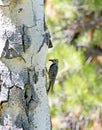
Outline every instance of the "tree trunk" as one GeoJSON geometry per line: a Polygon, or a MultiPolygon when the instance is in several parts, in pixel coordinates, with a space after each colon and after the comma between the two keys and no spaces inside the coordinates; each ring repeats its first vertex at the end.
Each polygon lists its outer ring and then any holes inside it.
{"type": "Polygon", "coordinates": [[[44,0],[0,0],[0,130],[50,130],[51,123],[50,122],[50,115],[47,96],[46,91],[46,69],[45,65],[46,61],[47,45],[43,43],[45,42],[44,17],[44,0]]]}

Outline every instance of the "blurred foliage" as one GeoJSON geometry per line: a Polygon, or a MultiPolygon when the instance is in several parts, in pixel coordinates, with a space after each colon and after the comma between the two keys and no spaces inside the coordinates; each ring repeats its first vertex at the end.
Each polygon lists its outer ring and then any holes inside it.
{"type": "Polygon", "coordinates": [[[92,44],[97,45],[101,43],[102,39],[102,28],[98,29],[96,29],[94,33],[94,37],[93,38],[90,42],[90,44],[92,44]]]}
{"type": "MultiPolygon", "coordinates": [[[[54,88],[54,93],[50,93],[49,96],[49,101],[51,112],[52,118],[62,119],[64,114],[68,113],[69,112],[74,112],[77,107],[81,106],[82,111],[80,112],[86,115],[87,115],[94,106],[101,105],[102,99],[102,93],[101,95],[102,87],[102,64],[97,64],[99,63],[96,64],[92,62],[88,63],[84,54],[84,51],[81,49],[77,50],[73,44],[66,43],[66,41],[63,36],[63,30],[61,30],[67,26],[67,25],[75,20],[79,17],[84,17],[86,11],[87,12],[96,11],[100,11],[102,7],[102,1],[98,0],[62,0],[64,1],[58,0],[48,0],[46,3],[46,19],[48,27],[52,35],[52,39],[54,47],[50,49],[47,57],[47,62],[49,58],[50,59],[57,58],[59,59],[59,70],[58,74],[54,88]],[[84,8],[78,10],[78,8],[82,6],[84,8]]],[[[97,27],[94,31],[94,35],[92,39],[91,40],[88,36],[88,32],[82,32],[77,39],[73,42],[71,42],[75,44],[78,43],[83,43],[94,46],[101,45],[102,43],[102,29],[97,27]]],[[[49,61],[47,64],[47,68],[49,67],[50,63],[49,61]]],[[[55,130],[59,130],[57,125],[55,130]]],[[[63,130],[68,130],[66,129],[60,129],[63,130]]],[[[101,63],[102,63],[102,57],[101,59],[101,63]]]]}

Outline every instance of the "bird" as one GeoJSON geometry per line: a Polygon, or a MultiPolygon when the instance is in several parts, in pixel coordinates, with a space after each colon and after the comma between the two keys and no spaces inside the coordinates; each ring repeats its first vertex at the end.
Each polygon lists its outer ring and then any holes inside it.
{"type": "Polygon", "coordinates": [[[53,62],[52,63],[49,68],[48,74],[49,78],[49,86],[47,90],[47,92],[48,94],[51,88],[53,92],[53,87],[55,82],[58,71],[58,59],[50,59],[49,61],[53,62]]]}

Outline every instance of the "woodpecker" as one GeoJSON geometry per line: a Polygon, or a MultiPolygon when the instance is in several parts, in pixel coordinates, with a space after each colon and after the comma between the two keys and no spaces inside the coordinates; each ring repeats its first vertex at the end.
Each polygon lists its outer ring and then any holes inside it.
{"type": "Polygon", "coordinates": [[[50,59],[49,61],[53,62],[52,63],[50,66],[48,74],[49,78],[49,86],[47,90],[47,93],[49,93],[49,90],[52,89],[53,91],[53,88],[55,81],[58,71],[58,59],[50,59]]]}

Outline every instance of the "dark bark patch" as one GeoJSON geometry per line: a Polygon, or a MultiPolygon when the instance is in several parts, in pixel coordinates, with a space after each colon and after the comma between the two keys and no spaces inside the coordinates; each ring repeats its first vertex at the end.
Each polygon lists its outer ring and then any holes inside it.
{"type": "Polygon", "coordinates": [[[18,13],[21,13],[23,10],[23,8],[19,8],[18,13]]]}
{"type": "Polygon", "coordinates": [[[22,126],[21,115],[19,114],[16,118],[15,124],[18,128],[22,128],[22,126]]]}
{"type": "Polygon", "coordinates": [[[38,82],[38,74],[35,72],[33,76],[33,80],[35,84],[38,82]]]}
{"type": "Polygon", "coordinates": [[[43,77],[46,76],[47,70],[47,68],[46,68],[42,70],[42,75],[43,77]]]}
{"type": "Polygon", "coordinates": [[[33,89],[30,83],[26,83],[28,84],[25,84],[25,92],[24,97],[26,101],[26,105],[29,106],[29,103],[33,95],[33,90],[32,92],[33,89]]]}

